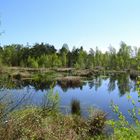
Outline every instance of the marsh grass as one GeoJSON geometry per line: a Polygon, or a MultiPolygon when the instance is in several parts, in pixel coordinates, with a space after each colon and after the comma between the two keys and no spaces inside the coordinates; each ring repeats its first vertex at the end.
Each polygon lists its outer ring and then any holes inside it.
{"type": "Polygon", "coordinates": [[[71,104],[71,113],[74,114],[79,115],[80,117],[81,113],[80,101],[76,99],[72,99],[71,104]]]}

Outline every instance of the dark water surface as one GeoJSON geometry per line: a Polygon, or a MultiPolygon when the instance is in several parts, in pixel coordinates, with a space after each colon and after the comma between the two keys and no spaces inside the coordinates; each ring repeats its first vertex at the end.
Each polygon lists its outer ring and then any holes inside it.
{"type": "MultiPolygon", "coordinates": [[[[119,106],[120,110],[125,115],[128,120],[130,120],[130,116],[128,114],[128,109],[132,109],[133,105],[132,104],[127,98],[127,97],[130,92],[130,95],[135,102],[137,107],[140,107],[140,103],[138,101],[138,93],[136,90],[136,82],[135,80],[131,80],[128,75],[114,76],[115,75],[108,77],[103,77],[101,76],[94,78],[91,80],[84,81],[82,85],[79,87],[68,87],[70,88],[60,86],[56,83],[54,86],[54,91],[59,93],[60,99],[60,104],[61,110],[65,113],[69,113],[70,111],[70,104],[72,99],[76,99],[80,101],[81,106],[83,115],[86,116],[88,111],[88,108],[92,107],[101,109],[106,112],[108,113],[108,118],[112,118],[116,119],[116,115],[112,112],[112,108],[110,106],[112,101],[119,106]]],[[[14,105],[18,103],[20,106],[27,105],[41,105],[45,94],[49,93],[49,88],[51,83],[47,84],[48,83],[39,82],[35,83],[30,81],[31,82],[25,81],[27,82],[18,82],[18,85],[10,87],[3,88],[1,87],[0,93],[1,91],[1,96],[6,95],[5,101],[12,99],[14,105]],[[22,98],[24,99],[20,102],[19,102],[22,98]]]]}

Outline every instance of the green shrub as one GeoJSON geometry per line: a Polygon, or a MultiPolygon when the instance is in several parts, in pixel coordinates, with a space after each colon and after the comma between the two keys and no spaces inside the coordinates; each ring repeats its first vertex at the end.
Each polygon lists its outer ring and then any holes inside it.
{"type": "Polygon", "coordinates": [[[134,101],[131,97],[132,96],[128,95],[128,100],[132,103],[133,107],[133,109],[132,110],[128,110],[128,111],[130,115],[131,119],[133,119],[134,123],[133,125],[127,121],[125,117],[122,112],[120,112],[118,105],[115,105],[112,101],[111,107],[112,105],[113,112],[117,114],[119,120],[116,121],[112,120],[108,120],[107,123],[108,124],[111,126],[114,131],[113,135],[112,136],[113,139],[122,140],[124,139],[129,140],[139,140],[140,138],[140,122],[137,115],[138,115],[137,112],[139,108],[137,108],[134,101]]]}

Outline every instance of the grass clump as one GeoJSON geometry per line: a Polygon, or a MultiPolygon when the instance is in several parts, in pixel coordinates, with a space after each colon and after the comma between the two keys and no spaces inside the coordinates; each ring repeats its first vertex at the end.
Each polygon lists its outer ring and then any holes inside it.
{"type": "Polygon", "coordinates": [[[81,115],[81,112],[80,101],[79,101],[76,99],[72,99],[71,104],[71,112],[72,114],[81,115]]]}

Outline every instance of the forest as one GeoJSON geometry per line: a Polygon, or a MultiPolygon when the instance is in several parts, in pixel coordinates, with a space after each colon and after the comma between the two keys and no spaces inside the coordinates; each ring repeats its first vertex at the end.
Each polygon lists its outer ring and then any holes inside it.
{"type": "Polygon", "coordinates": [[[125,42],[120,42],[120,47],[118,51],[112,46],[108,46],[108,51],[104,52],[103,52],[97,47],[94,49],[90,48],[89,52],[86,51],[82,45],[80,48],[73,47],[73,48],[70,52],[68,44],[63,44],[61,49],[57,50],[54,45],[47,44],[43,43],[37,43],[33,45],[32,46],[28,44],[26,45],[17,44],[5,45],[0,47],[0,65],[3,66],[21,67],[42,68],[56,68],[63,67],[72,68],[85,69],[89,69],[96,68],[94,69],[115,70],[139,70],[140,62],[140,48],[127,45],[125,42]]]}

